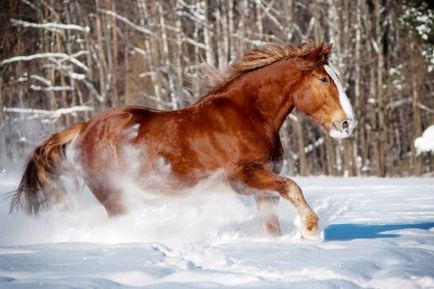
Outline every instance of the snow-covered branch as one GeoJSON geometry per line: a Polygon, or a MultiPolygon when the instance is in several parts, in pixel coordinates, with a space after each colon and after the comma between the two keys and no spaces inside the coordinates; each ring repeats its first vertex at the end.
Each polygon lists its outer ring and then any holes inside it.
{"type": "Polygon", "coordinates": [[[297,116],[293,114],[289,114],[288,118],[289,116],[289,120],[290,119],[293,121],[298,122],[299,120],[297,116]]]}
{"type": "Polygon", "coordinates": [[[434,113],[434,109],[431,108],[419,102],[418,101],[417,106],[421,109],[431,113],[434,113]]]}
{"type": "Polygon", "coordinates": [[[58,62],[69,61],[75,64],[86,71],[88,71],[88,67],[83,63],[79,61],[76,57],[83,55],[88,53],[88,51],[83,50],[71,55],[65,54],[67,53],[56,52],[52,52],[40,53],[31,55],[23,56],[17,56],[10,58],[4,60],[0,62],[0,66],[10,63],[14,62],[23,61],[31,61],[31,60],[47,58],[52,59],[60,58],[60,60],[57,60],[58,62]]]}
{"type": "Polygon", "coordinates": [[[192,45],[204,50],[209,50],[209,48],[203,43],[197,41],[191,38],[185,36],[181,38],[183,39],[182,40],[192,45]]]}
{"type": "Polygon", "coordinates": [[[45,87],[34,85],[33,84],[29,87],[33,90],[36,91],[71,91],[74,89],[70,86],[51,86],[45,87]]]}
{"type": "Polygon", "coordinates": [[[29,27],[42,29],[46,29],[50,31],[67,30],[74,30],[83,32],[87,33],[91,30],[88,26],[84,27],[74,24],[67,24],[51,22],[43,23],[37,23],[20,20],[15,19],[11,19],[11,23],[15,26],[29,27]]]}
{"type": "Polygon", "coordinates": [[[257,4],[259,4],[266,16],[282,31],[286,30],[285,29],[279,21],[270,11],[271,8],[273,4],[273,1],[271,1],[266,7],[265,4],[261,1],[257,1],[257,4]]]}
{"type": "Polygon", "coordinates": [[[321,138],[318,138],[315,142],[308,145],[304,147],[304,151],[306,154],[311,152],[316,148],[323,144],[324,142],[324,137],[319,137],[321,138]]]}
{"type": "Polygon", "coordinates": [[[242,42],[250,44],[254,46],[258,46],[263,45],[267,43],[267,41],[260,40],[256,39],[251,39],[237,35],[234,35],[234,37],[242,41],[242,42]]]}
{"type": "Polygon", "coordinates": [[[48,110],[36,109],[28,108],[6,107],[3,108],[3,112],[19,113],[28,114],[42,115],[46,116],[50,118],[57,118],[61,116],[61,115],[70,114],[78,112],[92,111],[94,110],[92,107],[88,106],[73,106],[75,107],[66,108],[62,108],[52,111],[48,110]]]}
{"type": "Polygon", "coordinates": [[[176,11],[176,14],[181,17],[186,17],[190,19],[196,23],[205,26],[207,26],[205,14],[206,12],[203,3],[191,4],[187,4],[185,1],[181,0],[177,3],[184,9],[180,9],[176,11]]]}
{"type": "Polygon", "coordinates": [[[410,97],[406,97],[406,98],[396,100],[387,104],[386,107],[386,108],[390,109],[394,109],[402,105],[404,105],[408,104],[412,102],[412,99],[410,97]]]}
{"type": "Polygon", "coordinates": [[[102,9],[98,9],[98,11],[102,13],[113,17],[122,22],[126,24],[132,28],[143,33],[153,36],[155,36],[155,34],[153,32],[146,28],[136,24],[131,21],[127,18],[116,13],[114,11],[102,9]]]}
{"type": "MultiPolygon", "coordinates": [[[[400,106],[405,105],[411,104],[413,100],[409,97],[403,99],[401,99],[391,102],[386,105],[386,108],[390,109],[394,109],[400,106]]],[[[418,101],[416,105],[421,109],[431,113],[434,113],[434,109],[431,108],[419,102],[418,101]]]]}
{"type": "Polygon", "coordinates": [[[47,85],[48,86],[52,85],[51,84],[51,81],[50,81],[47,79],[39,75],[33,74],[29,77],[32,79],[37,80],[47,85]]]}

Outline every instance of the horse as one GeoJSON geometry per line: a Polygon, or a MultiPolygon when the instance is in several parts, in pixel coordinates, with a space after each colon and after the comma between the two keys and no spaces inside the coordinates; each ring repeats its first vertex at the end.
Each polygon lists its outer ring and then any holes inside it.
{"type": "Polygon", "coordinates": [[[202,98],[186,108],[170,111],[156,110],[139,106],[129,106],[112,108],[90,119],[50,135],[37,146],[30,156],[18,187],[14,193],[11,204],[11,212],[22,209],[29,214],[36,214],[61,201],[67,190],[59,181],[64,173],[73,170],[84,182],[96,198],[105,208],[109,217],[113,217],[128,213],[122,193],[122,182],[116,179],[118,173],[133,169],[135,179],[145,190],[150,175],[161,173],[166,166],[167,180],[153,185],[176,189],[191,187],[218,171],[222,172],[222,180],[231,186],[235,192],[254,197],[263,229],[271,235],[279,236],[281,231],[276,209],[281,197],[294,205],[301,220],[301,238],[318,238],[318,217],[305,200],[301,188],[294,180],[280,175],[283,162],[283,151],[279,131],[288,115],[295,109],[309,117],[334,138],[345,138],[351,135],[357,123],[349,100],[329,59],[333,44],[327,45],[308,41],[297,45],[267,44],[244,53],[223,72],[215,71],[210,80],[215,83],[202,98]],[[65,152],[73,145],[74,149],[73,161],[65,152]],[[133,158],[125,149],[125,145],[134,149],[133,158]]]}

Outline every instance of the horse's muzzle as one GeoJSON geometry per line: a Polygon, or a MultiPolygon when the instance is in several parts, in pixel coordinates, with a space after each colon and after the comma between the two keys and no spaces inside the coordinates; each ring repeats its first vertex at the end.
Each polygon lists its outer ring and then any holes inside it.
{"type": "Polygon", "coordinates": [[[354,119],[347,119],[343,121],[337,121],[332,123],[332,126],[329,133],[331,137],[336,138],[340,138],[340,139],[349,137],[353,133],[354,129],[357,125],[357,121],[354,119]]]}

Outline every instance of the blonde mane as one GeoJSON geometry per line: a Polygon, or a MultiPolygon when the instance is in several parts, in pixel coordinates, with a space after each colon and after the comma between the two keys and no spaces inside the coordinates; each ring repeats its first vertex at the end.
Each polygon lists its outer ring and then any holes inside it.
{"type": "MultiPolygon", "coordinates": [[[[204,78],[202,85],[208,93],[216,90],[224,86],[229,82],[238,77],[250,71],[267,66],[277,61],[293,58],[300,58],[295,64],[299,69],[306,70],[311,69],[319,64],[318,61],[303,60],[301,58],[308,55],[313,51],[321,47],[318,51],[322,51],[323,43],[317,44],[310,40],[297,46],[285,46],[274,43],[267,44],[252,50],[246,52],[238,58],[235,62],[230,65],[223,71],[221,71],[207,64],[203,64],[201,71],[204,78]]],[[[323,63],[327,59],[322,59],[323,63]]]]}

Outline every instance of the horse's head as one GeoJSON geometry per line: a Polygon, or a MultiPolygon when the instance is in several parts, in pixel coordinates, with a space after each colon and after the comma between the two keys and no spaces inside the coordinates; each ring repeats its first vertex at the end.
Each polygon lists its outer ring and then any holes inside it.
{"type": "Polygon", "coordinates": [[[311,64],[308,69],[303,70],[300,86],[294,96],[294,104],[297,110],[302,112],[313,119],[325,128],[329,133],[331,137],[338,138],[345,138],[350,136],[357,124],[350,101],[346,95],[341,83],[333,66],[329,64],[328,60],[332,45],[325,47],[321,44],[302,59],[303,62],[311,64]]]}

